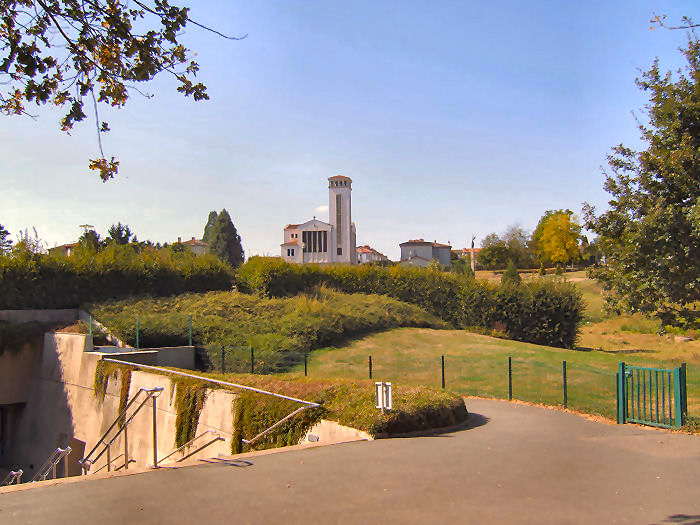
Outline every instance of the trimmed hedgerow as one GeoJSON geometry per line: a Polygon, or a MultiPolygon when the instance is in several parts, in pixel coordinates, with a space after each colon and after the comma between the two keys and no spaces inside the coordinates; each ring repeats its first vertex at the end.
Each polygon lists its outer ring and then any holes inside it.
{"type": "Polygon", "coordinates": [[[545,345],[570,348],[574,346],[583,317],[584,304],[578,291],[572,284],[534,281],[519,285],[509,283],[498,285],[459,275],[421,268],[396,266],[388,268],[369,265],[358,266],[336,265],[293,265],[276,258],[253,257],[238,270],[239,286],[266,297],[277,297],[294,294],[322,284],[347,293],[383,294],[416,305],[457,327],[464,328],[476,326],[489,329],[503,329],[511,339],[545,345]]]}
{"type": "Polygon", "coordinates": [[[68,257],[56,254],[36,254],[22,249],[10,255],[0,255],[0,309],[65,308],[75,308],[86,302],[146,294],[162,296],[188,292],[198,292],[230,289],[234,279],[233,269],[214,256],[195,256],[189,252],[176,253],[166,249],[139,248],[128,245],[111,245],[98,252],[83,249],[68,257]]]}

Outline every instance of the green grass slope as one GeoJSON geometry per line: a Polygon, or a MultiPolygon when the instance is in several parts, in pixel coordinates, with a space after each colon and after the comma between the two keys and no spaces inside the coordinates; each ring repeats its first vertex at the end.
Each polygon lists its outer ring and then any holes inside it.
{"type": "MultiPolygon", "coordinates": [[[[563,401],[562,374],[562,361],[567,360],[568,406],[579,411],[614,418],[616,407],[615,375],[619,361],[645,366],[664,367],[678,366],[680,360],[649,352],[617,354],[608,352],[568,350],[506,340],[461,331],[403,328],[372,335],[346,345],[317,350],[311,357],[309,363],[309,377],[360,379],[368,377],[368,355],[372,356],[374,380],[391,381],[397,385],[420,385],[441,387],[441,355],[445,356],[446,388],[464,395],[508,398],[508,356],[512,356],[513,394],[516,399],[559,406],[563,401]]],[[[691,416],[700,417],[700,359],[688,360],[688,409],[691,416]]],[[[302,367],[295,372],[304,374],[302,367]]]]}

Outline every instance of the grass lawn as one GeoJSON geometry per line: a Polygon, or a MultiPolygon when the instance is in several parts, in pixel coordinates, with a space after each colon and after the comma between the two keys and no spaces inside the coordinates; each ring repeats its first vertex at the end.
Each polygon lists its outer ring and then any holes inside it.
{"type": "MultiPolygon", "coordinates": [[[[597,351],[569,350],[533,345],[454,330],[436,330],[417,328],[402,328],[368,336],[347,345],[316,350],[309,355],[309,377],[363,379],[368,378],[368,355],[373,357],[373,379],[392,382],[399,385],[441,386],[441,355],[445,356],[446,388],[461,394],[501,398],[507,398],[508,392],[507,360],[512,355],[513,381],[513,394],[516,399],[553,405],[562,404],[562,361],[567,360],[568,408],[611,418],[615,417],[616,403],[615,376],[619,360],[631,364],[671,367],[680,363],[676,356],[668,357],[662,352],[653,353],[643,352],[619,354],[597,351]]],[[[688,364],[688,409],[691,416],[700,417],[700,361],[696,355],[682,357],[688,364]]],[[[294,375],[303,374],[303,365],[295,370],[294,375]]]]}

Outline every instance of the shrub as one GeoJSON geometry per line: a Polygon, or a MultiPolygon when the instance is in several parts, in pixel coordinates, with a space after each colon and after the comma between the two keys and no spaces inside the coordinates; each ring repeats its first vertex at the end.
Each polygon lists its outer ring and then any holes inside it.
{"type": "Polygon", "coordinates": [[[491,328],[502,322],[510,338],[531,343],[569,348],[574,346],[582,318],[584,305],[579,292],[570,284],[533,281],[514,290],[512,286],[498,286],[451,273],[439,272],[413,267],[396,266],[385,268],[376,266],[308,265],[291,265],[277,258],[253,257],[242,266],[238,274],[238,280],[247,289],[266,297],[277,297],[295,294],[323,283],[342,292],[387,295],[399,300],[417,305],[454,326],[462,328],[476,326],[491,328]]]}
{"type": "Polygon", "coordinates": [[[11,255],[0,255],[0,309],[63,308],[75,308],[86,302],[146,294],[159,296],[182,293],[188,291],[198,292],[231,289],[233,270],[214,256],[195,256],[188,252],[183,253],[145,248],[140,251],[133,246],[112,244],[98,253],[84,248],[69,257],[56,254],[38,254],[23,250],[17,250],[11,255]]]}

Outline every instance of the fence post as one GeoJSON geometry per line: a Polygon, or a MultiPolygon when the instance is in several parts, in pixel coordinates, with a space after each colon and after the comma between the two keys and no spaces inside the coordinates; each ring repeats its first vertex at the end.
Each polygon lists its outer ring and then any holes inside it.
{"type": "Polygon", "coordinates": [[[620,362],[618,366],[617,379],[617,395],[618,405],[617,420],[618,424],[622,424],[626,423],[626,387],[625,366],[625,362],[620,362]]]}
{"type": "Polygon", "coordinates": [[[137,315],[136,320],[136,349],[138,349],[140,348],[139,343],[139,333],[140,329],[139,318],[137,315]]]}
{"type": "Polygon", "coordinates": [[[305,352],[304,355],[304,376],[306,377],[308,374],[308,352],[305,352]]]}
{"type": "Polygon", "coordinates": [[[221,350],[221,373],[224,374],[225,374],[225,347],[226,346],[222,345],[221,350]]]}
{"type": "Polygon", "coordinates": [[[508,356],[508,397],[509,401],[512,400],[512,360],[511,356],[508,356]]]}
{"type": "Polygon", "coordinates": [[[372,357],[373,356],[369,355],[368,360],[369,375],[369,379],[372,379],[372,357]]]}
{"type": "Polygon", "coordinates": [[[562,370],[563,374],[563,404],[564,408],[567,408],[568,399],[567,384],[567,369],[566,360],[563,361],[563,366],[562,370]]]}
{"type": "Polygon", "coordinates": [[[254,348],[255,347],[251,346],[251,374],[254,374],[254,348]]]}
{"type": "Polygon", "coordinates": [[[445,357],[443,354],[441,357],[441,363],[442,379],[441,384],[442,382],[442,389],[445,389],[445,357]]]}
{"type": "Polygon", "coordinates": [[[189,315],[189,339],[188,337],[189,342],[188,346],[192,346],[192,315],[189,315]]]}
{"type": "Polygon", "coordinates": [[[680,368],[680,376],[681,398],[681,409],[682,425],[685,425],[687,422],[687,384],[686,380],[687,378],[686,373],[687,375],[686,363],[681,363],[680,368]]]}

